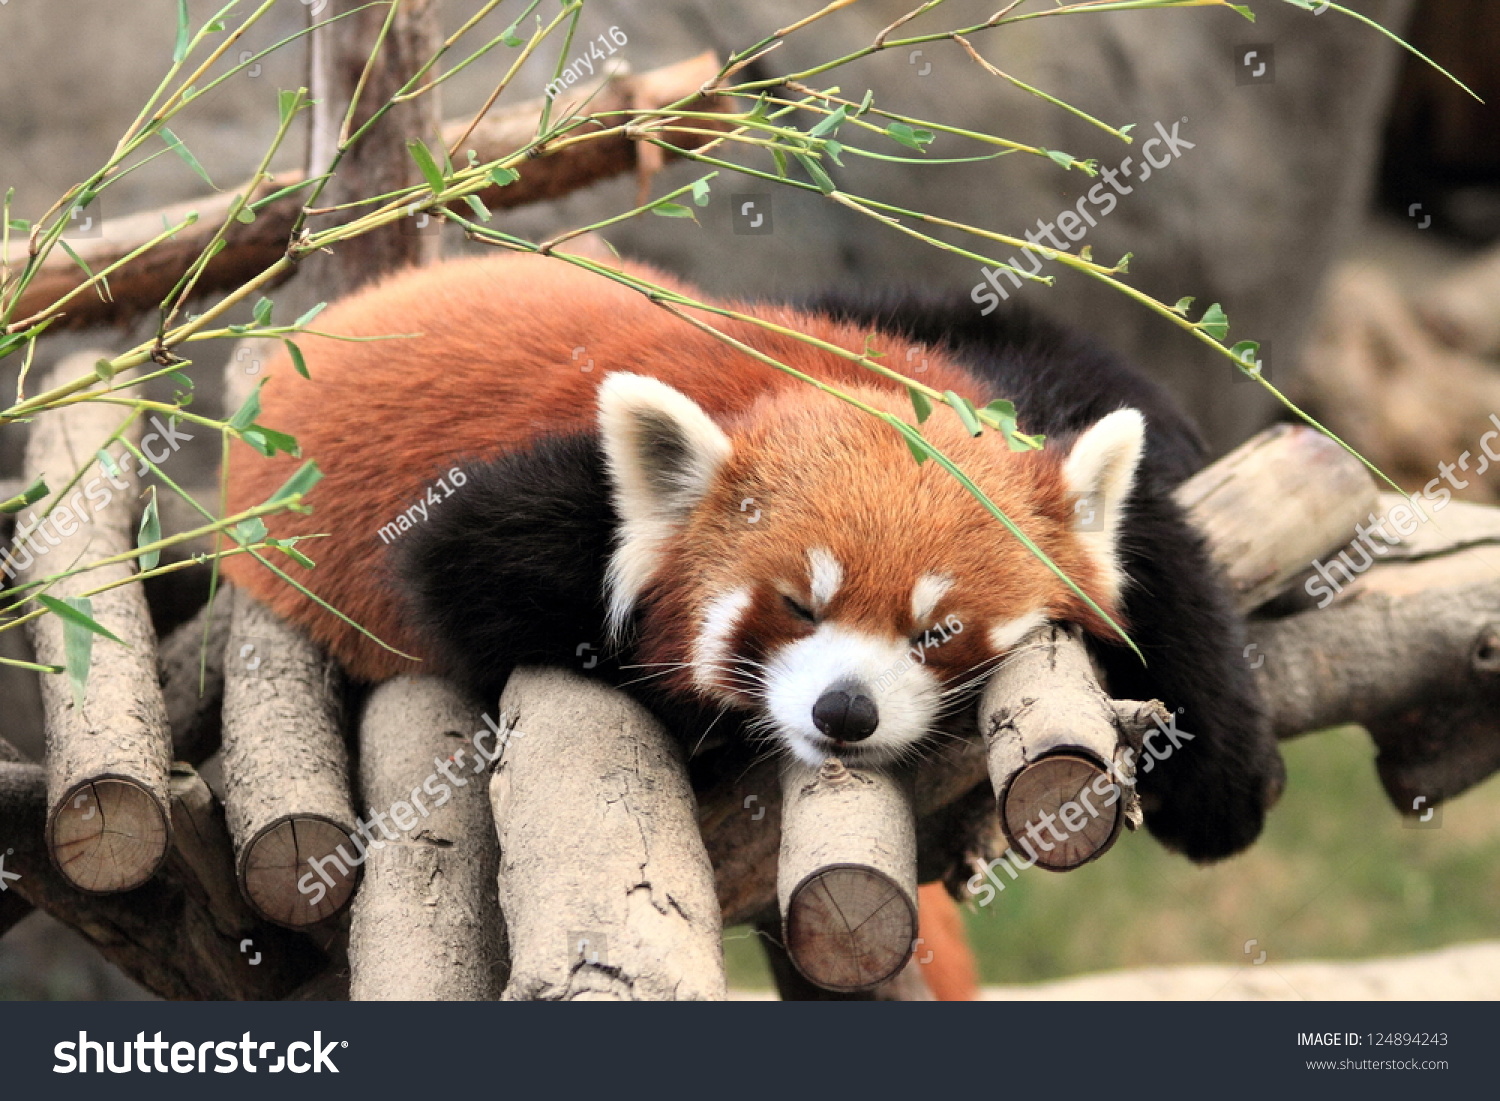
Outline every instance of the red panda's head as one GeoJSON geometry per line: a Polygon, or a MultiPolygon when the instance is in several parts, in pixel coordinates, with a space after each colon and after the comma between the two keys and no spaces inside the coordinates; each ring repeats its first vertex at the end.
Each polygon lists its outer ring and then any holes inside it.
{"type": "MultiPolygon", "coordinates": [[[[788,751],[813,764],[831,753],[877,765],[909,754],[941,715],[1026,635],[1048,621],[1072,621],[1105,636],[1109,627],[934,461],[918,465],[891,426],[809,387],[780,390],[721,426],[684,394],[653,378],[618,372],[604,379],[599,395],[602,438],[620,524],[606,585],[611,625],[617,632],[638,607],[642,613],[640,655],[685,692],[761,713],[766,728],[788,751]]],[[[1117,620],[1122,579],[1115,539],[1143,445],[1144,418],[1134,409],[1109,414],[1065,447],[1015,453],[995,431],[971,438],[956,417],[941,409],[923,426],[923,435],[950,456],[1086,593],[1117,620]]],[[[863,387],[853,392],[869,405],[910,417],[903,395],[863,387]]]]}

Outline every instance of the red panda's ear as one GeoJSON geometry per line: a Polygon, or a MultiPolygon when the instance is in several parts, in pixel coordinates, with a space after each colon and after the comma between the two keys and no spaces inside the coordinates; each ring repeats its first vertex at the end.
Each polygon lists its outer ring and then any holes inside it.
{"type": "Polygon", "coordinates": [[[1072,524],[1083,545],[1108,580],[1110,599],[1118,597],[1125,580],[1118,561],[1117,542],[1118,530],[1144,448],[1145,423],[1142,414],[1134,409],[1121,409],[1102,418],[1077,439],[1063,466],[1064,477],[1073,496],[1072,524]]]}
{"type": "Polygon", "coordinates": [[[655,378],[619,371],[606,377],[599,390],[599,426],[615,506],[622,522],[608,574],[606,592],[611,630],[619,631],[646,583],[658,567],[666,544],[704,495],[732,449],[727,436],[694,401],[655,378]]]}

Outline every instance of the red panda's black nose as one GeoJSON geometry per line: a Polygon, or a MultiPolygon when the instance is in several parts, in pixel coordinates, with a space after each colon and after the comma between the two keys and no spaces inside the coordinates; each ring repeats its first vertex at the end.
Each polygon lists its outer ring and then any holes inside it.
{"type": "Polygon", "coordinates": [[[856,684],[845,684],[828,689],[818,698],[812,710],[813,721],[818,730],[828,737],[841,742],[861,741],[875,732],[879,721],[878,712],[874,700],[856,684]]]}

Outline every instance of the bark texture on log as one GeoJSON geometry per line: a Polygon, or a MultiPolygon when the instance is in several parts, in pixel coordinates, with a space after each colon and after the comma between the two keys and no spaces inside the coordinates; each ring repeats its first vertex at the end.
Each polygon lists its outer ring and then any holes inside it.
{"type": "MultiPolygon", "coordinates": [[[[220,748],[226,652],[229,643],[232,600],[221,590],[211,607],[204,604],[194,616],[179,626],[161,643],[157,656],[158,674],[172,736],[174,759],[198,767],[220,748]]],[[[237,652],[231,660],[253,660],[254,644],[243,656],[237,652]]]]}
{"type": "Polygon", "coordinates": [[[1282,738],[1354,721],[1368,729],[1379,750],[1376,769],[1396,809],[1409,814],[1458,794],[1500,769],[1500,585],[1492,581],[1396,595],[1373,591],[1318,611],[1251,624],[1251,635],[1265,658],[1259,671],[1273,707],[1273,723],[1282,738]]]}
{"type": "Polygon", "coordinates": [[[500,700],[507,731],[489,788],[501,856],[499,892],[510,940],[512,967],[506,1000],[716,1000],[725,997],[720,911],[713,889],[713,870],[694,822],[694,799],[679,748],[644,709],[617,691],[563,670],[522,668],[514,672],[500,700]]]}
{"type": "Polygon", "coordinates": [[[784,948],[797,969],[810,981],[826,989],[848,992],[869,990],[893,979],[910,960],[917,935],[917,860],[911,776],[848,767],[832,757],[816,770],[797,763],[787,766],[782,774],[783,812],[777,879],[784,948]]]}
{"type": "MultiPolygon", "coordinates": [[[[65,876],[84,891],[111,892],[132,889],[149,879],[164,859],[169,842],[168,773],[171,757],[166,711],[156,677],[155,638],[142,587],[124,584],[90,598],[90,616],[126,645],[89,634],[90,664],[80,703],[68,675],[43,675],[41,682],[47,746],[49,848],[65,876]]],[[[131,550],[136,545],[132,511],[138,483],[134,462],[123,460],[111,475],[94,454],[123,422],[118,406],[84,403],[42,414],[33,423],[26,451],[27,474],[45,476],[57,492],[77,469],[86,471],[74,489],[37,523],[23,522],[20,543],[34,560],[21,576],[28,581],[131,550]]],[[[30,635],[39,663],[66,666],[66,629],[60,615],[49,614],[30,623],[30,635]]],[[[122,562],[63,579],[50,586],[48,595],[62,600],[135,575],[135,563],[122,562]]],[[[98,356],[87,352],[62,361],[47,384],[53,386],[90,369],[98,356]]]]}
{"type": "Polygon", "coordinates": [[[1268,429],[1180,485],[1174,497],[1205,537],[1242,614],[1268,601],[1295,579],[1314,558],[1344,543],[1377,502],[1376,484],[1360,462],[1322,434],[1306,426],[1281,425],[1268,429]]]}
{"type": "Polygon", "coordinates": [[[1027,858],[1052,871],[1068,870],[1101,856],[1114,842],[1123,824],[1135,828],[1142,820],[1133,782],[1132,763],[1146,733],[1170,717],[1160,702],[1116,701],[1101,688],[1089,653],[1079,632],[1053,625],[1024,640],[990,678],[979,706],[1000,823],[1013,849],[1026,849],[1027,858]]]}
{"type": "Polygon", "coordinates": [[[363,803],[388,814],[396,827],[409,818],[414,828],[371,846],[363,882],[352,909],[349,947],[352,1000],[498,1000],[506,985],[508,956],[496,889],[499,860],[487,791],[487,774],[476,775],[456,752],[469,746],[477,731],[485,731],[481,703],[435,677],[401,677],[377,687],[366,703],[360,725],[360,772],[363,803]]]}
{"type": "Polygon", "coordinates": [[[342,727],[338,669],[315,645],[237,589],[232,594],[232,632],[224,686],[223,751],[226,808],[242,887],[252,906],[267,919],[292,927],[314,924],[336,914],[350,899],[359,875],[362,850],[352,839],[355,829],[342,727]]]}

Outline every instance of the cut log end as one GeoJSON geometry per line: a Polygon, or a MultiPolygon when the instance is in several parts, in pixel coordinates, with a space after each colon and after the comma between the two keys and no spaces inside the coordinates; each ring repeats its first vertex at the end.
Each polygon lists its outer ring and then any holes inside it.
{"type": "Polygon", "coordinates": [[[824,866],[806,877],[793,890],[786,909],[784,932],[787,952],[799,971],[810,981],[825,989],[843,992],[868,990],[895,977],[909,961],[917,935],[917,910],[908,893],[890,877],[866,864],[824,866]]]}
{"type": "Polygon", "coordinates": [[[1056,871],[1070,870],[1100,857],[1111,847],[1121,831],[1123,798],[1106,804],[1108,797],[1099,795],[1100,780],[1113,785],[1107,766],[1086,750],[1075,748],[1054,752],[1030,764],[1014,775],[997,802],[1002,827],[1013,849],[1022,851],[1040,867],[1056,871]]]}
{"type": "Polygon", "coordinates": [[[255,911],[265,919],[286,927],[301,928],[319,923],[342,911],[349,904],[359,879],[364,849],[353,841],[349,832],[332,820],[311,816],[287,816],[268,825],[253,838],[241,855],[239,875],[245,897],[255,911]]]}
{"type": "Polygon", "coordinates": [[[124,777],[102,777],[89,779],[70,788],[49,817],[47,844],[59,871],[80,890],[97,894],[116,893],[140,887],[156,873],[165,858],[170,840],[167,812],[156,795],[137,781],[124,777]]]}

